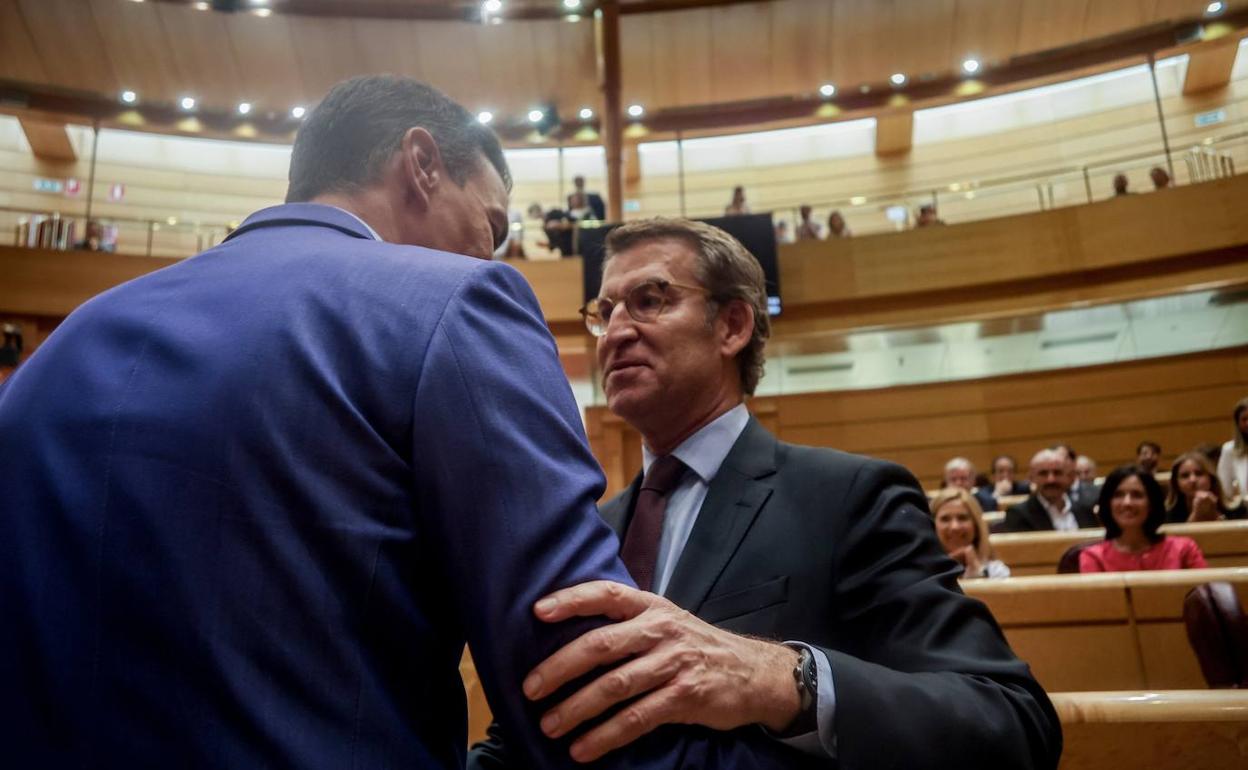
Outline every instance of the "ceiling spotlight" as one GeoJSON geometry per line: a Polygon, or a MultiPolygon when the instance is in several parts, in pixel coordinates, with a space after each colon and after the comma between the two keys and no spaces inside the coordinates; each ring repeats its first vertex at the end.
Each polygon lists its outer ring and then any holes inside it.
{"type": "Polygon", "coordinates": [[[208,2],[196,2],[192,5],[196,10],[203,11],[209,10],[211,6],[208,2]]]}
{"type": "Polygon", "coordinates": [[[250,5],[254,7],[264,7],[270,5],[269,0],[250,0],[250,5]]]}
{"type": "Polygon", "coordinates": [[[193,110],[196,105],[196,99],[189,96],[183,96],[180,101],[180,105],[183,110],[188,111],[193,110]]]}
{"type": "Polygon", "coordinates": [[[488,111],[482,111],[477,114],[477,121],[485,126],[491,123],[494,117],[493,113],[488,111]]]}
{"type": "Polygon", "coordinates": [[[252,11],[255,16],[262,18],[267,18],[271,16],[272,10],[268,8],[259,8],[252,11]]]}
{"type": "Polygon", "coordinates": [[[1216,0],[1210,3],[1206,6],[1205,13],[1206,16],[1213,16],[1221,14],[1225,9],[1225,3],[1220,0],[1216,0]]]}
{"type": "Polygon", "coordinates": [[[974,58],[968,58],[962,62],[962,69],[967,74],[974,74],[981,69],[981,64],[979,60],[974,58]]]}
{"type": "Polygon", "coordinates": [[[907,76],[902,73],[894,73],[889,79],[892,84],[897,87],[905,85],[907,81],[907,76]]]}
{"type": "Polygon", "coordinates": [[[295,106],[291,111],[291,116],[295,119],[299,119],[303,118],[306,113],[306,108],[302,106],[295,106]]]}
{"type": "Polygon", "coordinates": [[[592,109],[588,107],[583,107],[579,112],[579,117],[583,120],[589,120],[593,118],[594,113],[592,109]]]}
{"type": "Polygon", "coordinates": [[[836,88],[834,84],[827,83],[820,86],[819,92],[823,97],[828,98],[835,96],[836,92],[836,88]]]}
{"type": "Polygon", "coordinates": [[[501,12],[503,5],[502,0],[485,0],[482,5],[483,13],[488,14],[496,14],[501,12]]]}
{"type": "Polygon", "coordinates": [[[566,9],[573,10],[581,8],[581,0],[563,0],[563,5],[566,9]]]}
{"type": "Polygon", "coordinates": [[[853,196],[850,200],[851,205],[858,206],[865,204],[867,199],[863,196],[853,196]]]}
{"type": "Polygon", "coordinates": [[[628,107],[627,110],[628,115],[635,118],[641,117],[644,113],[644,108],[638,104],[633,104],[628,107]]]}
{"type": "Polygon", "coordinates": [[[123,103],[130,104],[134,104],[137,100],[137,93],[131,90],[125,90],[120,93],[120,98],[123,103]]]}
{"type": "Polygon", "coordinates": [[[528,112],[528,120],[532,123],[539,123],[543,119],[544,115],[543,111],[539,109],[533,109],[528,112]]]}
{"type": "Polygon", "coordinates": [[[249,114],[252,108],[251,103],[247,102],[242,102],[237,105],[237,110],[240,115],[245,115],[249,114]]]}

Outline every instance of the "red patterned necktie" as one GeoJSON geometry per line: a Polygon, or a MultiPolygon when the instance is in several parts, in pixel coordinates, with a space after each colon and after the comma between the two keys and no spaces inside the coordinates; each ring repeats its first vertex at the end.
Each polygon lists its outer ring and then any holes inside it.
{"type": "Polygon", "coordinates": [[[656,459],[645,476],[635,504],[634,512],[626,533],[620,555],[629,572],[642,590],[651,591],[668,497],[679,481],[687,466],[674,456],[668,455],[656,459]]]}

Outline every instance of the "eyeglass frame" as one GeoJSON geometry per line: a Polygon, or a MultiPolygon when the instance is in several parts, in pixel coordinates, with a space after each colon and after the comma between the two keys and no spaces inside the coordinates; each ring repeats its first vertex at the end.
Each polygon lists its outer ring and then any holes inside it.
{"type": "MultiPolygon", "coordinates": [[[[670,304],[666,291],[670,288],[677,288],[700,293],[707,297],[709,301],[715,301],[715,294],[705,287],[682,284],[662,279],[650,279],[636,284],[626,292],[622,303],[630,318],[639,323],[654,323],[670,304]],[[652,319],[639,318],[630,305],[629,299],[637,290],[649,286],[657,286],[663,295],[663,302],[652,319]]],[[[588,301],[577,311],[582,315],[586,328],[593,337],[600,338],[606,335],[611,315],[622,302],[603,297],[598,297],[588,301]],[[601,303],[605,301],[611,303],[612,310],[604,319],[600,310],[596,316],[601,320],[601,333],[595,332],[592,325],[590,308],[591,303],[601,303]]]]}

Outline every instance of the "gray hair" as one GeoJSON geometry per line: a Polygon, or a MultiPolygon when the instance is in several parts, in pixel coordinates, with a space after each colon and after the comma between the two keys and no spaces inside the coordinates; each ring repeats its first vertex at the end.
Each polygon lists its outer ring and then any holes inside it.
{"type": "Polygon", "coordinates": [[[752,396],[764,372],[765,358],[764,348],[771,331],[763,269],[756,258],[736,239],[723,230],[705,223],[679,218],[652,218],[622,225],[612,230],[606,240],[606,257],[603,268],[615,254],[646,242],[664,239],[678,239],[688,244],[696,255],[694,270],[698,282],[710,292],[712,301],[719,304],[740,300],[753,309],[754,327],[750,340],[736,357],[743,393],[752,396]]]}
{"type": "Polygon", "coordinates": [[[955,457],[947,462],[944,469],[946,475],[951,471],[958,468],[964,468],[973,475],[975,471],[974,465],[967,458],[961,457],[955,457]]]}
{"type": "Polygon", "coordinates": [[[461,187],[485,159],[498,172],[507,190],[511,189],[511,177],[498,138],[463,107],[433,87],[411,79],[388,75],[354,77],[335,86],[309,114],[299,129],[292,152],[286,203],[308,201],[326,193],[356,190],[378,182],[385,165],[399,149],[404,135],[413,127],[424,128],[433,136],[450,179],[461,187]]]}

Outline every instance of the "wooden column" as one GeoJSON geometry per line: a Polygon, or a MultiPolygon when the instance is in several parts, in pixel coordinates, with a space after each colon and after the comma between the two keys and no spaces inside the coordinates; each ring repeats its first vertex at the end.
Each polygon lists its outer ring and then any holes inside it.
{"type": "Polygon", "coordinates": [[[603,0],[595,17],[595,35],[600,89],[603,97],[602,112],[602,133],[607,165],[608,221],[622,221],[623,183],[622,168],[620,28],[618,0],[603,0]]]}
{"type": "Polygon", "coordinates": [[[1182,92],[1186,96],[1226,86],[1229,82],[1238,50],[1238,38],[1230,37],[1201,47],[1191,53],[1182,92]]]}

